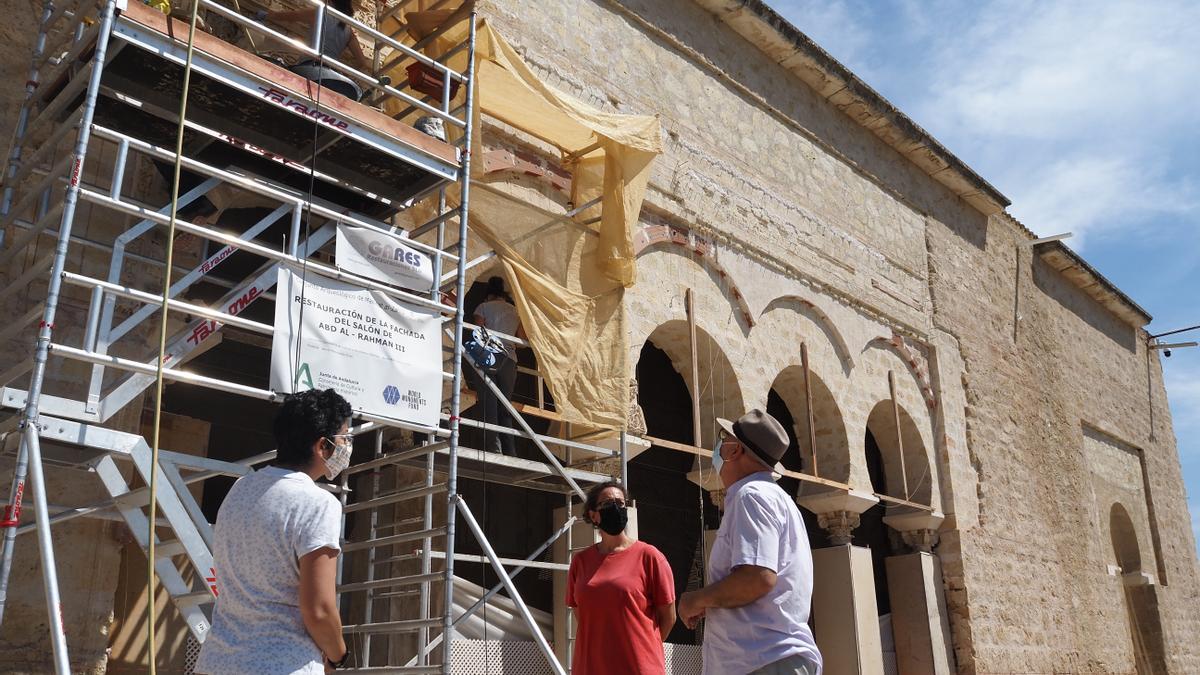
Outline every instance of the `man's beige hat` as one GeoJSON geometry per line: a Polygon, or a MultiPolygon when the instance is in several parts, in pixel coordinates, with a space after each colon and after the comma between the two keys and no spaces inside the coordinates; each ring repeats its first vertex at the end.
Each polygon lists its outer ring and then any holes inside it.
{"type": "Polygon", "coordinates": [[[747,447],[768,467],[775,467],[789,447],[790,439],[781,424],[772,416],[758,409],[753,409],[734,422],[719,417],[716,422],[726,431],[747,447]]]}

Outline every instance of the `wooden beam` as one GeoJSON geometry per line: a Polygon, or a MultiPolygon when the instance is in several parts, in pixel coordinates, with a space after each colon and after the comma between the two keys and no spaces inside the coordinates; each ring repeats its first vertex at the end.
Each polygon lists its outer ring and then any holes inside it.
{"type": "Polygon", "coordinates": [[[812,456],[813,470],[813,475],[819,477],[819,472],[816,443],[816,439],[812,401],[811,374],[808,350],[806,342],[801,342],[801,356],[805,393],[805,409],[809,435],[810,451],[812,456]]]}
{"type": "Polygon", "coordinates": [[[899,407],[896,394],[896,388],[894,371],[888,370],[888,380],[889,392],[893,410],[894,421],[896,428],[896,437],[905,498],[905,502],[910,499],[910,495],[907,480],[902,431],[900,424],[900,420],[899,407]]]}
{"type": "Polygon", "coordinates": [[[700,417],[700,385],[698,363],[696,328],[696,321],[694,305],[694,294],[691,288],[685,290],[685,304],[688,321],[692,384],[691,391],[693,423],[693,445],[698,447],[702,445],[700,417]]]}

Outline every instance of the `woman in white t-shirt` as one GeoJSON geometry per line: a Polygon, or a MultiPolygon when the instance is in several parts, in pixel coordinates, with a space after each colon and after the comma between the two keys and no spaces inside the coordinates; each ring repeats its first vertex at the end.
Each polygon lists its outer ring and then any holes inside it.
{"type": "Polygon", "coordinates": [[[340,549],[341,505],[333,495],[317,486],[315,480],[323,475],[331,480],[349,465],[353,437],[347,433],[352,410],[346,400],[330,389],[308,391],[286,397],[273,423],[278,455],[274,464],[237,480],[221,505],[214,531],[214,558],[218,592],[211,631],[206,639],[194,672],[215,675],[322,675],[345,664],[347,654],[336,597],[336,566],[340,549]]]}

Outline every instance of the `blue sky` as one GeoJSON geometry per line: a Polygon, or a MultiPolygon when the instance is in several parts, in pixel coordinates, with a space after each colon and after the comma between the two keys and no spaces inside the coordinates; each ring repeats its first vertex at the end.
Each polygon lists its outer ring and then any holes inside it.
{"type": "MultiPolygon", "coordinates": [[[[906,113],[1012,200],[1010,212],[1039,235],[1075,232],[1068,244],[1154,316],[1151,334],[1200,323],[1200,2],[1181,0],[1122,2],[1087,0],[875,0],[767,0],[779,12],[906,113]]],[[[1200,541],[1200,348],[1175,350],[1163,363],[1194,532],[1200,541]]],[[[1200,330],[1178,336],[1179,341],[1200,341],[1200,330]]]]}

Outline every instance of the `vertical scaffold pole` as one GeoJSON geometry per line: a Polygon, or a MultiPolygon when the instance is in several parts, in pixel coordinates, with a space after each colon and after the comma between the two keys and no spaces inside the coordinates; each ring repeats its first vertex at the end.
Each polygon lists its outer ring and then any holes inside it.
{"type": "MultiPolygon", "coordinates": [[[[93,55],[94,65],[88,83],[64,201],[54,258],[49,279],[43,317],[40,323],[34,354],[34,365],[21,422],[23,431],[21,452],[26,454],[27,466],[32,465],[37,491],[34,502],[44,587],[56,674],[66,675],[70,672],[53,549],[37,433],[40,396],[44,381],[52,334],[78,197],[81,178],[113,21],[116,0],[106,0],[101,14],[100,27],[93,55]]],[[[24,481],[20,465],[14,482],[24,481]]],[[[7,575],[0,582],[0,587],[7,587],[7,575]]]]}
{"type": "MultiPolygon", "coordinates": [[[[39,26],[39,32],[36,39],[29,73],[25,86],[25,94],[19,113],[8,161],[6,178],[2,198],[0,198],[0,217],[6,216],[11,208],[15,187],[11,182],[18,172],[23,149],[24,136],[28,125],[30,103],[40,83],[40,63],[45,47],[49,21],[54,14],[54,4],[51,0],[44,3],[42,16],[39,26]]],[[[0,244],[3,244],[3,232],[0,232],[0,244]]]]}
{"type": "Polygon", "coordinates": [[[473,133],[475,83],[476,11],[472,10],[469,17],[468,65],[466,75],[464,138],[460,171],[459,237],[457,248],[456,306],[453,353],[453,369],[448,456],[445,569],[442,644],[442,671],[449,674],[453,639],[453,588],[455,541],[455,518],[458,498],[457,489],[457,456],[460,427],[459,421],[461,396],[464,315],[465,311],[467,247],[470,181],[470,170],[473,133]]]}
{"type": "MultiPolygon", "coordinates": [[[[45,3],[33,54],[23,102],[21,106],[10,152],[0,205],[0,218],[7,216],[11,208],[15,187],[12,183],[19,169],[25,133],[28,123],[30,102],[39,84],[40,74],[39,64],[44,50],[50,20],[54,13],[54,3],[50,1],[45,3]]],[[[0,528],[4,529],[3,543],[0,547],[0,625],[2,625],[8,585],[15,547],[15,538],[23,500],[28,457],[22,445],[18,442],[18,453],[14,476],[10,489],[8,503],[0,520],[0,528]]],[[[4,241],[4,233],[0,230],[0,246],[4,241]]]]}

